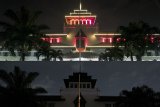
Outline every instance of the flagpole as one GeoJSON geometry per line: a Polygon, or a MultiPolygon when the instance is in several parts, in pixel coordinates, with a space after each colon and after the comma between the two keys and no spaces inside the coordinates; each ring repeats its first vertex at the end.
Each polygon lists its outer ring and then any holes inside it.
{"type": "Polygon", "coordinates": [[[78,107],[80,107],[81,103],[80,105],[80,98],[81,100],[80,95],[80,71],[79,74],[79,78],[78,91],[78,107]]]}
{"type": "MultiPolygon", "coordinates": [[[[78,107],[81,107],[81,105],[80,102],[81,104],[80,99],[81,101],[80,95],[81,89],[80,85],[81,81],[81,76],[80,78],[81,74],[81,50],[79,52],[79,58],[80,66],[79,71],[80,69],[79,73],[79,77],[78,86],[78,107]]],[[[80,33],[80,37],[79,40],[80,38],[79,45],[81,49],[81,34],[80,33]]],[[[80,11],[82,7],[81,3],[81,0],[80,1],[80,11]]],[[[80,23],[80,25],[81,25],[81,24],[80,23]]]]}
{"type": "MultiPolygon", "coordinates": [[[[81,100],[80,95],[80,90],[81,92],[80,88],[81,89],[80,85],[81,81],[81,76],[80,78],[81,74],[80,76],[81,72],[81,51],[79,51],[79,64],[80,62],[79,71],[79,75],[78,79],[79,77],[78,84],[78,107],[80,107],[80,98],[81,100]]],[[[80,45],[81,47],[81,39],[79,43],[80,45]]]]}

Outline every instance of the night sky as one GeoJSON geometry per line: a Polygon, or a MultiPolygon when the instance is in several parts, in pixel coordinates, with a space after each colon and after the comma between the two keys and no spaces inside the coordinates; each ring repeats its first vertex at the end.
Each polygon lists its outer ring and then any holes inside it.
{"type": "MultiPolygon", "coordinates": [[[[90,77],[91,75],[93,79],[97,79],[96,89],[97,88],[101,89],[100,90],[101,95],[108,95],[112,96],[115,95],[119,95],[120,91],[125,89],[130,90],[134,86],[138,86],[147,85],[152,88],[156,91],[160,91],[160,63],[158,62],[83,62],[81,63],[82,67],[82,71],[80,72],[87,72],[90,77]]],[[[60,88],[64,88],[64,84],[63,79],[68,79],[68,76],[73,74],[73,72],[79,72],[79,67],[80,63],[78,62],[0,62],[0,69],[4,69],[7,71],[13,71],[15,65],[20,67],[21,69],[26,71],[27,72],[39,72],[40,74],[39,76],[34,83],[34,86],[41,86],[48,90],[48,94],[55,95],[59,94],[59,92],[60,88]]]]}
{"type": "MultiPolygon", "coordinates": [[[[123,25],[127,25],[129,21],[133,21],[142,20],[148,23],[152,26],[156,26],[160,27],[160,0],[82,0],[82,4],[84,9],[87,9],[98,16],[97,18],[97,22],[99,22],[100,32],[115,32],[118,26],[123,25]]],[[[49,33],[63,33],[64,16],[70,12],[74,9],[78,9],[79,7],[79,0],[1,0],[0,3],[0,20],[5,20],[4,16],[3,15],[4,11],[9,8],[17,10],[23,5],[29,8],[34,11],[37,10],[41,10],[43,13],[40,18],[38,22],[38,23],[42,23],[47,24],[50,28],[50,30],[46,32],[49,33]]]]}

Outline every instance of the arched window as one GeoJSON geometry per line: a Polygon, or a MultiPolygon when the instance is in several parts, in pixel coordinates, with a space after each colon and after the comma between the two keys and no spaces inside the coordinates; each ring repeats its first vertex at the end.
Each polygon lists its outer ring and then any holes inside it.
{"type": "Polygon", "coordinates": [[[70,21],[70,25],[73,25],[74,23],[74,19],[71,19],[70,21]]]}

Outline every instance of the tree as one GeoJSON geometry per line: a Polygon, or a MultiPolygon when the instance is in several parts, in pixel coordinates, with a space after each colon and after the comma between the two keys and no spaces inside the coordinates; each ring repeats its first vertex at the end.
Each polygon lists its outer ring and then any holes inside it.
{"type": "Polygon", "coordinates": [[[119,101],[117,105],[119,106],[117,107],[159,107],[157,106],[156,105],[157,101],[155,95],[156,97],[156,93],[152,90],[154,89],[152,89],[147,86],[143,86],[139,87],[133,87],[131,91],[125,90],[123,90],[120,94],[121,98],[122,97],[124,98],[120,100],[122,101],[119,101]]]}
{"type": "Polygon", "coordinates": [[[19,67],[15,67],[13,72],[7,72],[4,70],[0,70],[0,79],[3,83],[0,86],[0,104],[4,107],[12,107],[10,106],[17,107],[38,107],[39,104],[38,103],[36,99],[37,94],[46,93],[45,89],[44,89],[41,87],[32,88],[32,83],[36,78],[39,74],[36,72],[32,72],[26,73],[26,72],[21,70],[19,67]]]}
{"type": "Polygon", "coordinates": [[[142,60],[142,56],[143,56],[147,49],[148,43],[147,45],[147,40],[145,38],[151,34],[156,32],[157,31],[153,29],[156,27],[152,27],[150,26],[146,23],[142,21],[137,21],[139,22],[130,22],[128,26],[121,26],[118,28],[118,32],[122,34],[121,35],[114,38],[114,45],[119,46],[123,46],[124,52],[126,56],[131,58],[131,61],[133,61],[133,56],[136,56],[137,60],[140,61],[142,60]]]}
{"type": "Polygon", "coordinates": [[[63,54],[61,50],[57,50],[51,49],[47,44],[45,45],[38,50],[37,55],[36,54],[38,61],[40,56],[44,56],[45,57],[44,60],[47,61],[51,61],[52,57],[54,61],[57,61],[57,57],[61,62],[63,59],[63,54]]]}
{"type": "Polygon", "coordinates": [[[3,31],[0,32],[2,32],[4,37],[3,38],[4,40],[2,46],[3,44],[3,48],[8,49],[11,53],[11,55],[15,55],[15,50],[17,50],[20,54],[20,60],[23,61],[25,60],[25,56],[27,55],[28,51],[30,51],[32,49],[36,49],[38,48],[40,43],[43,42],[42,38],[45,37],[45,36],[42,31],[48,29],[48,26],[44,25],[39,25],[37,24],[37,20],[40,15],[42,12],[39,11],[33,12],[30,11],[24,7],[21,7],[20,11],[16,12],[15,11],[10,9],[5,12],[4,15],[11,21],[7,22],[0,21],[0,26],[3,27],[3,31]]]}
{"type": "Polygon", "coordinates": [[[123,61],[124,53],[123,55],[123,50],[117,47],[112,47],[114,48],[107,48],[103,54],[102,52],[99,56],[99,60],[102,61],[123,61]]]}

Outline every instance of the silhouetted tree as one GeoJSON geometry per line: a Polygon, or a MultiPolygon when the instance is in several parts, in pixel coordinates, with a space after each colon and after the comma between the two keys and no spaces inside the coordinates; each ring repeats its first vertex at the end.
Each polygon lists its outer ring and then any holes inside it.
{"type": "Polygon", "coordinates": [[[0,105],[3,107],[39,107],[39,104],[36,99],[37,94],[46,93],[45,89],[44,89],[40,87],[32,88],[32,83],[36,78],[39,74],[36,72],[32,72],[26,73],[26,72],[19,69],[19,67],[15,67],[14,71],[12,72],[7,72],[4,70],[0,70],[0,81],[3,83],[0,86],[0,105]]]}
{"type": "Polygon", "coordinates": [[[46,37],[45,36],[42,31],[47,29],[49,28],[45,25],[39,25],[37,24],[37,20],[40,15],[43,12],[38,11],[34,12],[32,12],[27,9],[23,7],[21,7],[20,11],[16,12],[15,11],[10,9],[5,12],[4,15],[11,21],[7,22],[0,21],[0,26],[4,27],[3,28],[3,31],[0,32],[2,32],[4,37],[3,36],[4,41],[2,42],[3,48],[7,49],[12,53],[10,54],[15,55],[15,53],[14,51],[16,50],[20,52],[20,60],[23,61],[25,60],[25,56],[27,55],[28,51],[30,51],[32,49],[36,49],[38,48],[40,43],[43,42],[42,37],[46,37]]]}
{"type": "Polygon", "coordinates": [[[151,39],[148,39],[148,36],[151,36],[149,35],[157,32],[157,28],[156,30],[155,27],[152,27],[146,23],[142,21],[137,21],[139,22],[131,22],[127,25],[129,26],[121,26],[118,28],[118,32],[122,34],[121,35],[114,38],[114,45],[119,46],[124,46],[124,52],[126,56],[131,58],[131,61],[133,61],[133,56],[136,56],[137,60],[140,61],[143,59],[141,58],[144,54],[146,52],[147,48],[150,45],[146,42],[151,39]],[[116,40],[119,39],[119,41],[116,40]],[[147,38],[148,40],[145,39],[147,38]]]}
{"type": "Polygon", "coordinates": [[[157,94],[153,91],[154,90],[146,86],[142,86],[140,87],[133,87],[131,91],[125,90],[123,90],[120,94],[121,98],[122,97],[124,98],[122,99],[117,103],[118,107],[158,107],[157,104],[158,98],[156,98],[157,94]]]}
{"type": "Polygon", "coordinates": [[[44,56],[45,57],[44,60],[47,61],[51,61],[52,57],[54,61],[57,61],[57,57],[61,62],[63,59],[63,54],[61,50],[57,50],[51,49],[49,45],[45,44],[47,45],[44,45],[44,46],[40,48],[36,54],[38,61],[40,56],[44,56]]]}
{"type": "Polygon", "coordinates": [[[123,55],[123,50],[117,47],[112,47],[114,48],[107,48],[104,53],[100,53],[99,58],[100,61],[123,61],[124,53],[123,55]]]}

